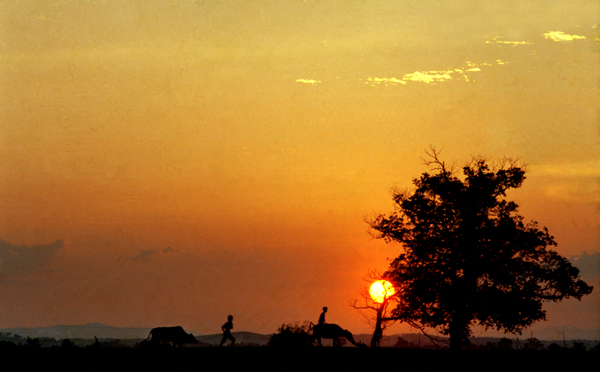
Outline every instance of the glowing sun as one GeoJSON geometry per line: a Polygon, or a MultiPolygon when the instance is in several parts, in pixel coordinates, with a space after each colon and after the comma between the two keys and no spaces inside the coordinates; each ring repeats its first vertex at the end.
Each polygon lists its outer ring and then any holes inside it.
{"type": "Polygon", "coordinates": [[[385,299],[391,297],[395,292],[393,285],[389,282],[385,280],[380,280],[373,283],[369,289],[369,293],[371,297],[374,301],[378,303],[382,303],[385,299]]]}

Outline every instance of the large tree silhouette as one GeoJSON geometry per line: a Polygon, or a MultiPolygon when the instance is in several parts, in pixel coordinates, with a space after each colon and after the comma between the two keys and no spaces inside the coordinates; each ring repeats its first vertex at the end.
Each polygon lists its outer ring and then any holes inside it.
{"type": "Polygon", "coordinates": [[[516,203],[505,200],[507,190],[520,187],[525,179],[525,169],[513,161],[507,160],[495,167],[488,165],[485,159],[474,159],[463,168],[464,177],[460,178],[440,160],[437,152],[433,149],[426,164],[431,167],[432,173],[424,173],[412,182],[416,187],[414,193],[396,191],[392,194],[396,209],[390,215],[379,215],[369,222],[375,237],[402,244],[402,252],[391,264],[385,276],[394,280],[401,299],[393,310],[393,318],[402,320],[421,329],[432,328],[450,337],[450,349],[459,349],[470,334],[471,326],[475,324],[519,334],[524,327],[545,318],[542,301],[558,301],[571,297],[579,299],[593,289],[580,279],[578,269],[549,247],[557,245],[545,227],[540,229],[536,222],[524,223],[516,203]]]}

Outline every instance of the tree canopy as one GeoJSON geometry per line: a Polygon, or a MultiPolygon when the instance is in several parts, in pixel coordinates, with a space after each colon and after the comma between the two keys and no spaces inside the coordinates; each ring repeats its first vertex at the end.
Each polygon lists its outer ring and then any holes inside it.
{"type": "Polygon", "coordinates": [[[593,289],[579,278],[579,270],[550,247],[556,246],[556,242],[545,227],[539,228],[536,222],[525,223],[516,203],[505,199],[507,190],[519,188],[525,179],[525,169],[514,161],[506,160],[493,167],[483,158],[474,159],[462,168],[464,177],[460,178],[440,160],[437,153],[433,150],[427,163],[433,171],[413,180],[416,189],[413,193],[398,191],[393,192],[395,211],[388,215],[381,214],[369,222],[374,236],[390,242],[399,242],[402,246],[402,253],[393,260],[385,275],[399,291],[398,302],[392,313],[393,318],[401,320],[421,329],[432,328],[450,337],[450,349],[459,349],[471,332],[471,326],[475,324],[519,334],[525,327],[545,318],[542,301],[558,301],[571,297],[579,299],[593,289]]]}

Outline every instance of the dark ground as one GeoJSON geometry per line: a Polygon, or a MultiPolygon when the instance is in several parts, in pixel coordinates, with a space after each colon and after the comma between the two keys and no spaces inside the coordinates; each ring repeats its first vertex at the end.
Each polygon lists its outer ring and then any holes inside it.
{"type": "Polygon", "coordinates": [[[0,349],[2,364],[12,370],[35,371],[49,370],[68,371],[192,371],[221,370],[282,370],[307,371],[330,370],[362,371],[392,369],[399,371],[445,371],[456,367],[458,371],[592,371],[599,365],[600,357],[590,352],[579,353],[565,350],[557,352],[548,351],[498,350],[467,350],[456,353],[445,350],[401,349],[386,348],[380,349],[337,348],[277,349],[262,347],[228,347],[138,349],[126,348],[48,348],[32,349],[21,347],[0,349]]]}

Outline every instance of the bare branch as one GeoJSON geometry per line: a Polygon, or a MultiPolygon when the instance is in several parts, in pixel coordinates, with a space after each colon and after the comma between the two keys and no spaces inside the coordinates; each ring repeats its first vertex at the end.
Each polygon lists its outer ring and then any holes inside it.
{"type": "Polygon", "coordinates": [[[354,302],[349,305],[352,307],[358,310],[377,310],[377,308],[370,305],[366,304],[363,306],[361,306],[357,305],[357,300],[354,301],[354,302]]]}
{"type": "Polygon", "coordinates": [[[429,167],[434,164],[433,170],[440,170],[444,172],[446,171],[445,168],[445,162],[444,162],[439,159],[439,155],[441,151],[442,150],[438,151],[434,146],[430,145],[429,150],[425,150],[426,155],[427,155],[431,158],[430,160],[422,159],[425,165],[429,167]]]}
{"type": "Polygon", "coordinates": [[[411,321],[407,321],[408,324],[417,329],[421,331],[421,333],[427,337],[435,346],[439,348],[440,347],[440,343],[449,344],[449,340],[440,339],[434,336],[427,334],[424,327],[420,326],[415,323],[411,321]]]}
{"type": "Polygon", "coordinates": [[[436,171],[440,171],[443,176],[447,179],[449,175],[453,174],[455,171],[456,161],[453,162],[449,170],[448,170],[444,161],[440,160],[439,154],[441,153],[441,150],[437,150],[434,146],[430,145],[429,150],[425,150],[425,153],[432,159],[428,160],[421,158],[426,166],[430,167],[430,169],[436,171]]]}

